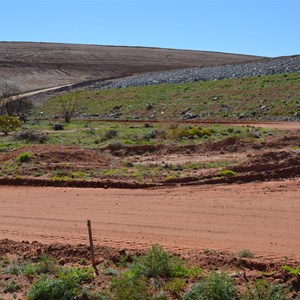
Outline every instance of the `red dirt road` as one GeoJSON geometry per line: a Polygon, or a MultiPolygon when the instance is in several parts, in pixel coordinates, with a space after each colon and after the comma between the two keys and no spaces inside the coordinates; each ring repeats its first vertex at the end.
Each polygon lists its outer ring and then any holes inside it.
{"type": "Polygon", "coordinates": [[[46,243],[52,242],[71,243],[87,243],[86,220],[91,218],[95,243],[126,248],[146,248],[152,243],[158,243],[175,252],[185,252],[186,250],[207,248],[234,252],[244,249],[249,249],[259,255],[271,258],[281,258],[285,256],[295,259],[300,259],[299,235],[300,221],[300,179],[282,181],[233,185],[217,185],[147,190],[93,189],[24,187],[12,187],[0,186],[0,239],[6,238],[20,241],[25,240],[31,241],[35,240],[46,243]]]}

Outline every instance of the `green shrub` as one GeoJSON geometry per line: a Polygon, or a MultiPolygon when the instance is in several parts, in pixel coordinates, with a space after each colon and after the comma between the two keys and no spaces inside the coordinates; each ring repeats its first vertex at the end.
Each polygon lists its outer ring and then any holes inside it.
{"type": "Polygon", "coordinates": [[[248,249],[244,249],[242,250],[238,253],[238,256],[241,258],[254,258],[254,255],[252,251],[248,249]]]}
{"type": "Polygon", "coordinates": [[[264,280],[256,280],[253,288],[248,288],[247,292],[246,293],[243,297],[242,299],[245,300],[284,300],[288,299],[287,293],[278,285],[274,285],[264,280]]]}
{"type": "Polygon", "coordinates": [[[105,132],[103,136],[102,141],[106,141],[107,140],[112,139],[118,136],[118,131],[116,130],[109,130],[105,132]]]}
{"type": "Polygon", "coordinates": [[[21,127],[21,123],[19,119],[15,117],[9,116],[0,116],[0,132],[5,133],[3,134],[8,135],[9,132],[12,132],[16,130],[21,127]]]}
{"type": "Polygon", "coordinates": [[[237,292],[233,281],[228,274],[224,273],[219,273],[213,272],[206,278],[205,278],[198,283],[191,287],[191,289],[187,291],[183,297],[183,300],[231,300],[238,299],[237,292]]]}
{"type": "Polygon", "coordinates": [[[299,274],[300,276],[300,266],[294,267],[294,268],[290,266],[286,265],[282,267],[282,269],[289,273],[289,274],[298,276],[299,274]]]}
{"type": "Polygon", "coordinates": [[[21,274],[22,270],[20,266],[15,262],[14,261],[12,262],[4,269],[4,273],[7,274],[17,275],[21,274]]]}
{"type": "Polygon", "coordinates": [[[64,130],[64,125],[62,124],[54,124],[52,128],[56,131],[64,130]]]}
{"type": "Polygon", "coordinates": [[[114,293],[114,299],[119,300],[134,300],[149,299],[148,291],[147,282],[145,277],[139,277],[131,271],[127,271],[122,274],[115,279],[112,280],[112,289],[114,293]]]}
{"type": "Polygon", "coordinates": [[[46,256],[42,256],[37,263],[24,263],[22,267],[22,273],[25,275],[30,276],[28,275],[42,274],[46,274],[50,273],[54,274],[57,270],[57,266],[55,265],[54,261],[46,256]]]}
{"type": "Polygon", "coordinates": [[[185,138],[191,139],[197,137],[211,136],[212,132],[209,128],[204,128],[192,126],[187,126],[189,127],[178,127],[171,129],[169,133],[169,137],[172,139],[177,139],[179,140],[185,138]]]}
{"type": "Polygon", "coordinates": [[[29,142],[33,142],[44,143],[48,138],[48,137],[47,133],[35,131],[33,130],[27,130],[18,133],[14,135],[15,140],[24,140],[29,142]]]}
{"type": "Polygon", "coordinates": [[[230,170],[225,170],[218,172],[217,175],[225,177],[237,176],[238,174],[237,172],[230,170]]]}
{"type": "Polygon", "coordinates": [[[55,279],[47,277],[43,277],[43,278],[32,284],[27,294],[28,300],[72,300],[79,294],[79,290],[78,286],[74,280],[55,279]]]}
{"type": "Polygon", "coordinates": [[[186,283],[186,280],[181,278],[173,278],[173,279],[169,281],[164,285],[164,289],[172,293],[173,294],[177,295],[181,292],[183,288],[186,283]]]}
{"type": "Polygon", "coordinates": [[[11,281],[10,281],[6,283],[5,283],[3,291],[6,293],[14,293],[20,290],[21,288],[21,286],[13,280],[11,281]]]}
{"type": "Polygon", "coordinates": [[[81,267],[75,267],[73,268],[63,268],[59,273],[59,278],[65,280],[69,281],[73,281],[79,284],[85,282],[90,282],[93,278],[93,269],[89,267],[79,268],[81,267]]]}
{"type": "Polygon", "coordinates": [[[18,155],[16,159],[17,161],[18,162],[22,163],[29,162],[33,156],[31,153],[28,152],[24,152],[22,153],[19,155],[18,155]]]}
{"type": "Polygon", "coordinates": [[[146,253],[145,257],[138,257],[134,259],[134,263],[132,266],[132,270],[138,274],[145,276],[149,278],[158,277],[170,277],[174,276],[175,272],[179,272],[179,267],[181,272],[185,269],[182,262],[179,258],[171,256],[170,254],[165,251],[162,247],[157,245],[153,245],[146,253]]]}

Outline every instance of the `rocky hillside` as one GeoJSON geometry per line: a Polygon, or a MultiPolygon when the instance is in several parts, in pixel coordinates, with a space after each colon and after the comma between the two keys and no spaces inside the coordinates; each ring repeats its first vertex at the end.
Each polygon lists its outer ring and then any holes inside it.
{"type": "Polygon", "coordinates": [[[300,55],[297,56],[281,57],[245,63],[221,65],[216,66],[191,68],[146,74],[124,78],[107,83],[99,83],[94,85],[94,88],[106,89],[109,88],[117,88],[135,86],[144,86],[168,83],[184,83],[198,81],[220,80],[220,79],[252,77],[265,75],[280,74],[284,74],[292,72],[300,72],[300,55]]]}

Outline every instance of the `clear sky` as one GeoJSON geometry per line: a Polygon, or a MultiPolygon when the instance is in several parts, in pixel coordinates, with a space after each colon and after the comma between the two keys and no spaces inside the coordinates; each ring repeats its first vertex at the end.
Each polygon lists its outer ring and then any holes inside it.
{"type": "Polygon", "coordinates": [[[268,56],[275,56],[300,54],[300,0],[172,0],[0,0],[0,41],[24,41],[47,42],[78,43],[112,45],[146,46],[227,52],[268,56]]]}

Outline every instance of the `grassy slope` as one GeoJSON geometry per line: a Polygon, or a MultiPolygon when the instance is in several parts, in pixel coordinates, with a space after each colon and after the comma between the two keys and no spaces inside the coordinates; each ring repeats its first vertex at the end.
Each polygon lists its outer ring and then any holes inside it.
{"type": "MultiPolygon", "coordinates": [[[[297,116],[300,112],[300,73],[289,73],[291,74],[265,76],[240,79],[229,79],[216,81],[198,82],[179,84],[167,84],[143,87],[135,87],[120,89],[114,89],[99,91],[83,91],[79,92],[81,104],[78,113],[87,115],[96,114],[105,118],[111,113],[121,112],[120,119],[130,119],[136,116],[145,119],[182,119],[182,113],[187,112],[198,115],[198,119],[214,119],[219,118],[232,119],[236,119],[242,116],[251,119],[268,119],[276,116],[287,117],[297,116]],[[113,109],[117,106],[121,106],[121,109],[113,109]]],[[[52,117],[60,115],[60,106],[58,103],[58,98],[52,98],[44,105],[35,109],[33,115],[37,115],[39,111],[43,111],[45,116],[52,117]]]]}

